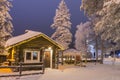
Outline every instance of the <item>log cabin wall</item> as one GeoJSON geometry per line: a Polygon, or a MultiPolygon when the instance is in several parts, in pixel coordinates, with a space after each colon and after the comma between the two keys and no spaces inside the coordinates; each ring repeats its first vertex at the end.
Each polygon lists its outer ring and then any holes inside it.
{"type": "MultiPolygon", "coordinates": [[[[57,68],[58,66],[58,60],[57,62],[58,58],[57,60],[58,56],[58,49],[57,51],[58,47],[49,41],[43,38],[43,37],[40,37],[36,38],[30,41],[15,47],[15,54],[14,52],[15,62],[16,64],[20,62],[24,62],[25,54],[24,56],[25,50],[34,50],[35,52],[35,50],[40,52],[40,58],[39,56],[40,59],[38,60],[42,61],[43,53],[44,53],[44,49],[47,49],[48,47],[52,47],[53,52],[52,59],[52,68],[57,68]]],[[[10,49],[10,56],[12,56],[12,52],[11,54],[12,49],[10,49]]]]}

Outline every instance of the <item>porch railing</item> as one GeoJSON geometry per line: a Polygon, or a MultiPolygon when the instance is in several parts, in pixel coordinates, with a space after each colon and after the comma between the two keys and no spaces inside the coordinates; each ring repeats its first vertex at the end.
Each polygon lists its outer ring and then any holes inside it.
{"type": "MultiPolygon", "coordinates": [[[[0,69],[10,68],[14,70],[17,69],[19,70],[16,72],[15,73],[16,73],[18,74],[14,74],[14,73],[13,71],[13,74],[8,74],[10,75],[4,74],[5,75],[1,74],[3,75],[0,74],[0,77],[4,77],[17,76],[31,75],[36,74],[44,74],[45,70],[45,67],[43,62],[37,63],[26,63],[20,62],[18,66],[0,66],[0,69]],[[41,70],[40,71],[42,72],[39,72],[29,73],[29,72],[25,74],[24,73],[23,74],[24,70],[22,70],[26,68],[41,68],[41,70]]],[[[31,70],[26,70],[29,71],[31,70]]]]}

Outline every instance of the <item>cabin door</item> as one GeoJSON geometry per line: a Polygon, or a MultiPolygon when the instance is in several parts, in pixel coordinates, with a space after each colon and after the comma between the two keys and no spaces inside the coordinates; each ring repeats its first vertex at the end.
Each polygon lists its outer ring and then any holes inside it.
{"type": "Polygon", "coordinates": [[[46,51],[44,52],[45,58],[45,67],[49,68],[48,67],[50,68],[50,51],[46,51]]]}

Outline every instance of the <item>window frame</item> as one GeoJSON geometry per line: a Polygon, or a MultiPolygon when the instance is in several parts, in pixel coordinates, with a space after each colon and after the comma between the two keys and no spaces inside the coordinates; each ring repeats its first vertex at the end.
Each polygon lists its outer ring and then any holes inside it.
{"type": "Polygon", "coordinates": [[[35,63],[40,62],[40,51],[38,50],[25,50],[24,58],[24,62],[27,63],[35,63]],[[27,52],[30,52],[31,54],[31,59],[29,60],[27,60],[27,52]],[[34,52],[37,52],[37,59],[35,60],[34,61],[33,56],[34,52]]]}

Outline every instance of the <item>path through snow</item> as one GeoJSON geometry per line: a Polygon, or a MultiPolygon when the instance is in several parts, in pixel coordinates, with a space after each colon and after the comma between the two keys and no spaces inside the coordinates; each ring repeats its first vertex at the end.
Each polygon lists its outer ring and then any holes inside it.
{"type": "Polygon", "coordinates": [[[100,64],[94,65],[94,63],[91,63],[86,66],[88,67],[83,67],[75,66],[68,68],[62,71],[63,70],[50,69],[46,69],[45,74],[33,75],[27,76],[23,76],[19,78],[20,77],[14,77],[4,78],[0,78],[0,80],[120,80],[120,65],[114,65],[116,66],[105,64],[100,64]]]}

